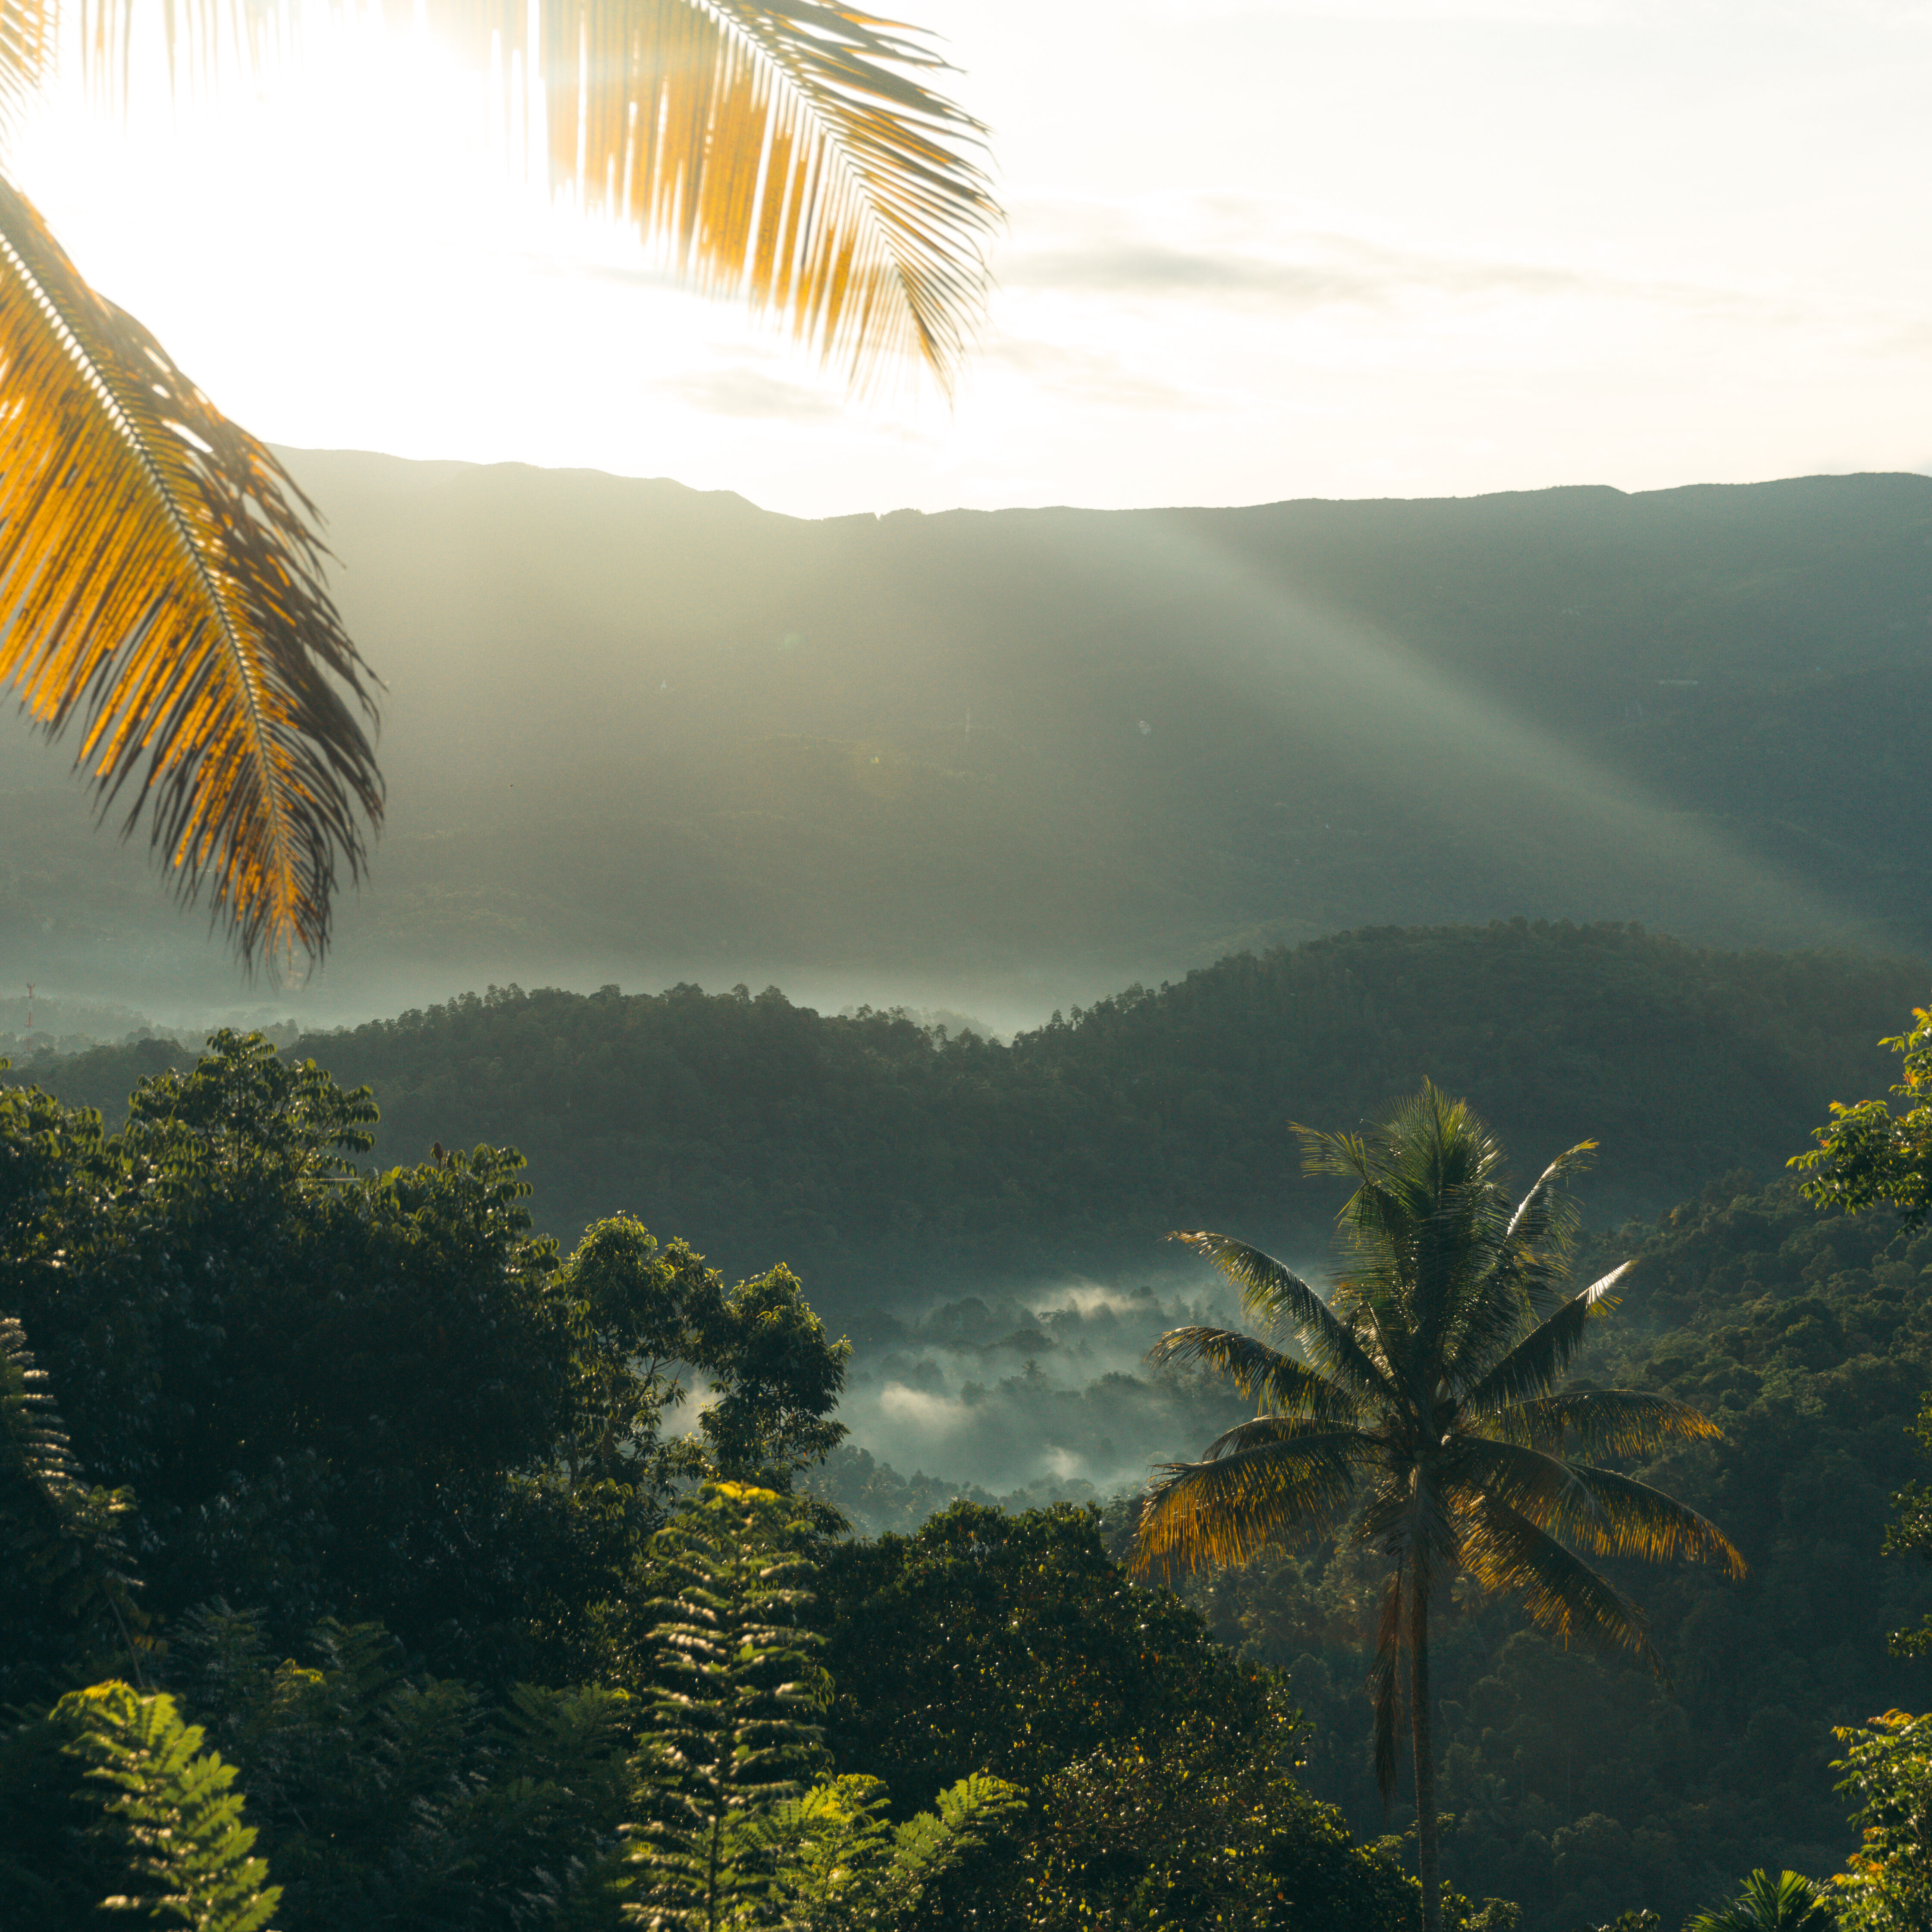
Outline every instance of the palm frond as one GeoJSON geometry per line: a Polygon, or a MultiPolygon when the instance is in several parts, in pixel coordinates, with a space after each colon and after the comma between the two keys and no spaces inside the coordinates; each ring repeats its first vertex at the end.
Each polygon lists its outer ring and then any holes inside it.
{"type": "MultiPolygon", "coordinates": [[[[668,245],[677,272],[703,292],[742,296],[859,384],[905,358],[924,362],[949,394],[986,291],[983,244],[1001,219],[982,165],[986,128],[926,82],[949,67],[918,31],[832,0],[427,0],[430,31],[482,74],[494,65],[504,80],[506,116],[514,122],[522,84],[532,80],[543,95],[550,186],[668,245]]],[[[226,65],[254,72],[288,17],[244,0],[170,0],[160,13],[170,75],[212,79],[226,65]]],[[[136,0],[81,0],[82,39],[92,76],[110,96],[126,93],[136,0]]],[[[412,9],[394,4],[387,10],[406,27],[412,9]]]]}
{"type": "Polygon", "coordinates": [[[136,794],[126,829],[147,817],[151,839],[185,899],[206,890],[247,960],[324,951],[339,868],[358,878],[365,855],[362,820],[380,821],[383,793],[369,741],[338,685],[373,718],[366,670],[328,600],[310,506],[267,449],[220,415],[137,322],[88,289],[28,202],[0,180],[0,419],[6,423],[7,459],[0,470],[0,674],[50,735],[81,718],[78,758],[105,811],[132,781],[136,794]]]}
{"type": "Polygon", "coordinates": [[[52,0],[0,0],[0,130],[10,130],[22,107],[50,76],[54,62],[58,11],[52,0]]]}
{"type": "Polygon", "coordinates": [[[1241,1291],[1244,1305],[1275,1327],[1293,1332],[1306,1349],[1316,1366],[1360,1397],[1388,1396],[1394,1392],[1388,1375],[1363,1347],[1356,1334],[1336,1316],[1312,1286],[1291,1270],[1258,1248],[1216,1232],[1175,1231],[1168,1238],[1181,1242],[1217,1266],[1241,1291]]]}
{"type": "Polygon", "coordinates": [[[1592,1454],[1622,1456],[1646,1456],[1670,1442],[1717,1439],[1723,1434],[1718,1425],[1693,1406],[1666,1396],[1644,1392],[1613,1390],[1577,1390],[1510,1406],[1483,1418],[1490,1430],[1502,1439],[1559,1451],[1568,1438],[1592,1454]]]}
{"type": "Polygon", "coordinates": [[[1576,1490],[1557,1504],[1548,1526],[1594,1554],[1638,1558],[1653,1562],[1683,1559],[1718,1562],[1732,1580],[1742,1580],[1748,1568],[1741,1553],[1717,1526],[1688,1506],[1636,1479],[1588,1466],[1570,1462],[1564,1466],[1576,1480],[1576,1490]]]}
{"type": "Polygon", "coordinates": [[[1567,1252],[1576,1221],[1574,1201],[1564,1190],[1569,1178],[1585,1166],[1599,1144],[1587,1140],[1566,1150],[1552,1161],[1514,1210],[1504,1237],[1511,1250],[1540,1255],[1552,1250],[1558,1258],[1567,1252]]]}
{"type": "Polygon", "coordinates": [[[1360,1464],[1374,1453],[1375,1445],[1354,1430],[1303,1429],[1284,1439],[1263,1438],[1256,1444],[1200,1462],[1168,1466],[1150,1487],[1142,1504],[1130,1549],[1130,1564],[1137,1574],[1170,1577],[1204,1566],[1240,1566],[1265,1548],[1330,1529],[1345,1514],[1360,1464]]]}
{"type": "Polygon", "coordinates": [[[1634,1264],[1628,1262],[1564,1302],[1463,1392],[1464,1408],[1474,1414],[1545,1396],[1586,1338],[1589,1321],[1612,1310],[1616,1304],[1610,1292],[1634,1264]]]}
{"type": "Polygon", "coordinates": [[[519,54],[545,93],[552,185],[575,190],[585,206],[669,240],[677,269],[701,290],[748,296],[754,308],[784,317],[797,338],[862,381],[886,360],[916,357],[949,388],[984,296],[983,240],[998,219],[987,177],[975,158],[986,128],[921,80],[946,64],[913,31],[846,5],[802,0],[541,0],[534,38],[526,32],[526,9],[495,0],[428,0],[430,28],[483,59],[498,38],[506,73],[519,54]]]}
{"type": "Polygon", "coordinates": [[[1470,1574],[1485,1591],[1516,1597],[1538,1626],[1566,1643],[1576,1642],[1595,1648],[1633,1649],[1661,1675],[1661,1666],[1636,1610],[1600,1575],[1534,1523],[1499,1503],[1489,1500],[1474,1517],[1466,1539],[1466,1559],[1470,1574]]]}
{"type": "Polygon", "coordinates": [[[1238,1331],[1192,1325],[1168,1331],[1148,1350],[1148,1360],[1155,1364],[1202,1363],[1228,1379],[1243,1397],[1270,1415],[1354,1421],[1359,1411],[1359,1402],[1348,1390],[1307,1365],[1238,1331]]]}

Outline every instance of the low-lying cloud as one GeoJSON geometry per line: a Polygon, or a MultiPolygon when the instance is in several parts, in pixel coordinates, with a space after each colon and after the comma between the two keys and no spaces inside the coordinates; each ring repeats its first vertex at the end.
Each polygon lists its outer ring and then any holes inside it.
{"type": "Polygon", "coordinates": [[[1031,1295],[963,1298],[942,1303],[855,1359],[840,1414],[851,1436],[814,1483],[866,1531],[908,1528],[958,1496],[1020,1506],[1057,1500],[1098,1501],[1139,1488],[1160,1463],[1197,1458],[1215,1437],[1252,1412],[1222,1381],[1197,1371],[1150,1368],[1145,1353],[1160,1334],[1180,1324],[1242,1325],[1232,1304],[1192,1277],[1160,1294],[1146,1285],[1126,1288],[1082,1280],[1056,1284],[1031,1295]]]}

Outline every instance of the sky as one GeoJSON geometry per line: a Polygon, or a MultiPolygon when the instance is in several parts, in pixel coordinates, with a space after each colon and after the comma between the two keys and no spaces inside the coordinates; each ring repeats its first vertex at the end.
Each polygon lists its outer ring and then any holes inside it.
{"type": "Polygon", "coordinates": [[[510,170],[484,80],[454,69],[411,34],[310,33],[298,63],[209,100],[144,89],[125,122],[93,111],[72,74],[13,141],[9,167],[95,284],[142,319],[226,413],[276,443],[664,476],[796,515],[1060,503],[1107,507],[1479,493],[1587,482],[1632,490],[1848,470],[1932,469],[1931,0],[905,0],[960,68],[950,90],[993,130],[993,171],[1009,221],[992,251],[996,286],[952,406],[926,382],[859,402],[771,327],[674,287],[635,238],[582,220],[510,170]]]}

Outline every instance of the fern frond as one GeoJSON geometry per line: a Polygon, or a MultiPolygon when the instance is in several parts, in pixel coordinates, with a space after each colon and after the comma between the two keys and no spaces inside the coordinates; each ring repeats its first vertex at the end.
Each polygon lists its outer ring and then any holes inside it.
{"type": "Polygon", "coordinates": [[[133,1567],[118,1526],[134,1507],[131,1493],[125,1490],[109,1491],[88,1485],[74,1455],[44,1372],[38,1368],[20,1322],[0,1317],[0,1527],[14,1578],[25,1582],[74,1626],[85,1643],[110,1644],[116,1637],[138,1672],[135,1634],[144,1620],[134,1604],[133,1567]]]}
{"type": "Polygon", "coordinates": [[[142,1697],[124,1684],[109,1682],[69,1694],[55,1708],[53,1720],[70,1726],[74,1733],[65,1750],[88,1765],[87,1775],[114,1790],[103,1809],[132,1852],[128,1874],[138,1889],[100,1901],[109,1910],[138,1910],[206,1932],[262,1932],[275,1912],[280,1888],[268,1885],[266,1864],[250,1855],[256,1832],[242,1822],[242,1796],[230,1790],[236,1773],[216,1754],[201,1753],[201,1728],[183,1724],[170,1698],[163,1693],[142,1697]]]}

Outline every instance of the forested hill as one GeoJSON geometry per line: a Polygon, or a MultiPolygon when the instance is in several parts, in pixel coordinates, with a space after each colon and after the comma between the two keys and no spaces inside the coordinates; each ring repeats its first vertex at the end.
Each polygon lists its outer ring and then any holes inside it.
{"type": "MultiPolygon", "coordinates": [[[[1109,512],[1048,508],[800,520],[662,481],[291,452],[292,472],[327,514],[349,626],[386,682],[381,747],[390,811],[370,880],[340,907],[338,944],[310,1012],[398,1011],[460,985],[774,982],[826,1005],[868,995],[1013,1016],[1184,971],[1233,950],[1380,922],[1468,922],[1512,915],[1639,920],[1703,944],[1932,950],[1932,797],[1922,782],[1922,721],[1932,706],[1932,478],[1884,475],[1640,493],[1582,488],[1444,501],[1323,502],[1109,512]]],[[[24,727],[0,732],[0,786],[12,835],[0,862],[0,978],[146,1005],[158,984],[225,1010],[234,983],[198,922],[178,920],[137,852],[95,839],[63,752],[28,744],[24,727]]]]}
{"type": "MultiPolygon", "coordinates": [[[[691,985],[646,996],[500,989],[298,1043],[342,1081],[370,1084],[382,1108],[379,1158],[416,1160],[431,1142],[514,1144],[529,1156],[538,1223],[569,1242],[590,1220],[625,1208],[692,1240],[730,1274],[792,1262],[820,1307],[862,1329],[866,1308],[929,1294],[965,1275],[1011,1280],[1160,1270],[1168,1258],[1159,1238],[1173,1226],[1223,1226],[1308,1253],[1324,1245],[1331,1193],[1302,1179],[1287,1123],[1353,1126],[1426,1076],[1478,1106],[1528,1177],[1550,1155],[1586,1138],[1602,1148],[1583,1198],[1598,1224],[1655,1211],[1732,1170],[1775,1174],[1836,1099],[1879,1091],[1891,1069],[1874,1046],[1926,992],[1924,968],[1836,954],[1727,953],[1695,950],[1630,926],[1516,922],[1478,927],[1365,930],[1224,961],[1154,992],[1134,987],[1005,1045],[928,1032],[891,1013],[825,1018],[770,990],[708,994],[691,985]]],[[[118,1114],[135,1076],[175,1054],[153,1042],[16,1070],[118,1114]]]]}

